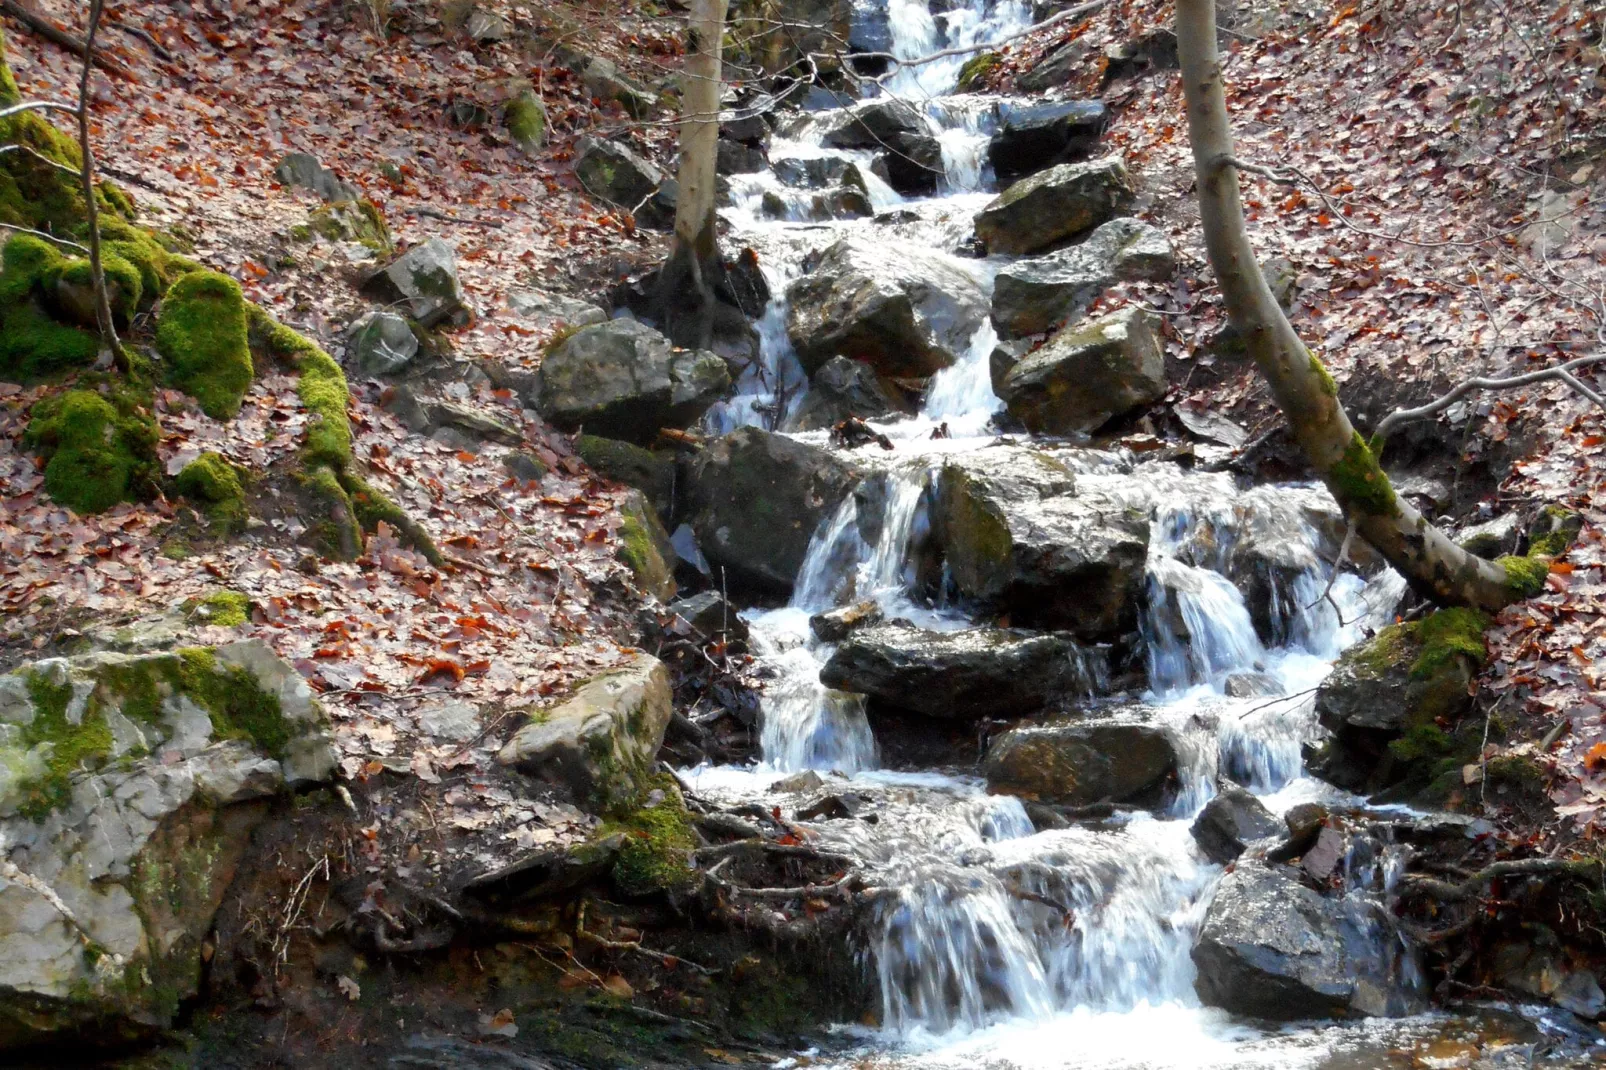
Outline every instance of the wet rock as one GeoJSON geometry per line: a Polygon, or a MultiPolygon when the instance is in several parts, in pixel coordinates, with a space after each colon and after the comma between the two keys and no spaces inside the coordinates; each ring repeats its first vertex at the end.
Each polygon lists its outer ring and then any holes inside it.
{"type": "Polygon", "coordinates": [[[1012,414],[1034,433],[1062,435],[1093,432],[1111,419],[1161,399],[1167,387],[1163,352],[1147,314],[1130,306],[1082,325],[1065,329],[1014,365],[1005,376],[1001,394],[1012,414]]]}
{"type": "Polygon", "coordinates": [[[564,703],[537,715],[520,728],[498,755],[497,762],[569,788],[577,804],[597,814],[634,803],[650,773],[673,710],[669,674],[661,661],[642,653],[623,665],[592,678],[564,703]]]}
{"type": "Polygon", "coordinates": [[[727,576],[731,587],[778,595],[788,594],[806,555],[810,539],[823,518],[833,512],[859,479],[859,471],[830,452],[755,428],[745,428],[710,442],[692,461],[688,475],[687,517],[716,579],[727,576]]]}
{"type": "Polygon", "coordinates": [[[874,371],[868,365],[840,356],[831,358],[815,372],[801,405],[792,419],[788,430],[820,430],[827,429],[849,418],[877,418],[904,411],[904,407],[895,401],[874,371]]]}
{"type": "Polygon", "coordinates": [[[986,300],[975,275],[950,259],[923,247],[846,237],[829,248],[813,271],[794,282],[788,290],[787,330],[801,361],[812,374],[834,356],[843,355],[865,362],[884,376],[926,377],[954,363],[964,352],[986,313],[986,300]]]}
{"type": "Polygon", "coordinates": [[[579,434],[574,441],[574,452],[601,477],[641,490],[653,506],[660,520],[669,525],[673,518],[675,501],[676,461],[671,453],[649,450],[630,442],[588,434],[579,434]]]}
{"type": "Polygon", "coordinates": [[[580,142],[574,165],[577,179],[589,194],[635,214],[644,227],[667,227],[673,220],[673,210],[666,177],[658,168],[625,146],[615,142],[584,137],[580,142]]]}
{"type": "Polygon", "coordinates": [[[1408,979],[1421,975],[1404,960],[1397,936],[1380,906],[1358,896],[1327,898],[1300,883],[1285,868],[1243,860],[1222,879],[1191,955],[1198,971],[1196,989],[1202,1003],[1249,1017],[1280,1021],[1322,1017],[1397,1016],[1415,1013],[1425,1006],[1424,993],[1408,979]]]}
{"type": "Polygon", "coordinates": [[[329,781],[337,762],[326,719],[302,676],[258,639],[217,647],[131,654],[103,653],[38,661],[0,677],[0,839],[6,849],[0,886],[0,1051],[64,1040],[80,1051],[89,1038],[138,1039],[172,1026],[182,1002],[197,996],[203,968],[203,943],[272,795],[329,781]],[[75,757],[68,768],[49,761],[65,751],[75,757]]]}
{"type": "Polygon", "coordinates": [[[943,464],[934,518],[937,539],[953,583],[963,597],[1013,616],[1015,622],[1032,626],[1068,628],[1086,640],[1110,639],[1134,630],[1143,589],[1149,537],[1148,501],[1128,501],[1117,488],[1094,487],[1081,490],[1066,465],[1036,450],[996,447],[953,456],[943,464]]]}
{"type": "Polygon", "coordinates": [[[1205,806],[1191,827],[1191,834],[1207,858],[1219,864],[1225,864],[1239,857],[1250,843],[1278,835],[1285,827],[1256,797],[1244,789],[1234,787],[1220,793],[1205,806]]]}
{"type": "Polygon", "coordinates": [[[771,792],[786,794],[805,794],[825,788],[826,780],[815,770],[804,770],[774,782],[768,787],[771,792]]]}
{"type": "Polygon", "coordinates": [[[381,311],[371,313],[361,319],[353,326],[348,344],[348,357],[362,374],[370,376],[384,376],[398,374],[407,368],[419,352],[419,342],[405,318],[390,312],[381,311]]]}
{"type": "Polygon", "coordinates": [[[678,591],[674,573],[678,560],[671,539],[645,495],[640,490],[632,490],[620,501],[619,558],[631,571],[639,589],[664,603],[670,601],[678,591]]]}
{"type": "Polygon", "coordinates": [[[1001,184],[1007,184],[1052,166],[1081,160],[1096,148],[1108,120],[1108,110],[1100,100],[1068,100],[1025,104],[1012,102],[1001,105],[1001,124],[988,145],[988,158],[1001,184]]]}
{"type": "Polygon", "coordinates": [[[818,222],[836,219],[864,218],[873,214],[874,209],[867,195],[861,190],[846,185],[815,192],[784,193],[773,191],[764,192],[760,203],[763,214],[771,219],[805,222],[818,222]]]}
{"type": "Polygon", "coordinates": [[[681,619],[703,636],[711,638],[723,638],[745,642],[749,635],[747,624],[740,618],[738,609],[715,591],[707,591],[671,602],[666,611],[681,619]]]}
{"type": "Polygon", "coordinates": [[[626,838],[626,833],[616,833],[577,845],[542,848],[506,866],[485,873],[468,881],[462,889],[467,895],[499,904],[535,902],[566,895],[607,878],[626,838]]]}
{"type": "Polygon", "coordinates": [[[1166,278],[1175,270],[1175,258],[1168,239],[1158,229],[1134,219],[1122,218],[1098,226],[1083,243],[1040,257],[1016,261],[1002,268],[995,279],[991,316],[1002,340],[1041,333],[1061,323],[1077,323],[1108,287],[1121,280],[1166,278]]]}
{"type": "Polygon", "coordinates": [[[1087,691],[1089,677],[1080,647],[1069,635],[1032,633],[1014,629],[974,628],[951,632],[930,631],[899,621],[857,629],[837,648],[820,672],[821,683],[830,688],[864,694],[891,706],[939,718],[964,719],[1030,713],[1060,699],[1087,691]]]}
{"type": "Polygon", "coordinates": [[[887,182],[906,197],[934,193],[944,170],[941,148],[924,115],[914,106],[900,99],[885,97],[856,104],[826,118],[821,143],[831,148],[864,149],[880,152],[879,162],[885,167],[887,182]]]}
{"type": "Polygon", "coordinates": [[[661,428],[683,428],[695,422],[731,385],[725,361],[705,350],[677,350],[664,335],[632,319],[618,319],[580,329],[551,350],[538,370],[538,409],[549,422],[565,430],[583,426],[587,431],[641,445],[652,444],[661,428]]]}
{"type": "Polygon", "coordinates": [[[1553,935],[1542,934],[1534,943],[1506,942],[1496,947],[1493,958],[1493,969],[1500,985],[1521,994],[1549,1001],[1587,1021],[1593,1021],[1606,1016],[1606,997],[1595,974],[1586,969],[1572,969],[1564,950],[1558,946],[1553,935]]]}
{"type": "Polygon", "coordinates": [[[507,296],[508,307],[514,314],[534,320],[544,325],[582,327],[606,321],[609,317],[603,309],[593,303],[553,292],[537,290],[511,291],[507,296]]]}
{"type": "Polygon", "coordinates": [[[1086,40],[1077,38],[1045,53],[1036,63],[1017,79],[1017,88],[1028,93],[1042,92],[1069,83],[1092,59],[1092,49],[1086,40]]]}
{"type": "Polygon", "coordinates": [[[552,1062],[513,1051],[454,1037],[418,1034],[407,1038],[406,1050],[389,1055],[385,1070],[558,1070],[552,1062]]]}
{"type": "Polygon", "coordinates": [[[1504,555],[1517,554],[1523,533],[1521,517],[1517,512],[1511,512],[1481,523],[1470,526],[1457,533],[1456,540],[1461,547],[1481,558],[1492,560],[1504,555]]]}
{"type": "Polygon", "coordinates": [[[423,327],[428,328],[449,321],[455,324],[467,323],[472,316],[459,280],[455,253],[451,246],[439,238],[431,238],[409,250],[390,264],[369,276],[362,286],[363,293],[390,305],[404,305],[410,317],[423,327]]]}
{"type": "Polygon", "coordinates": [[[991,741],[983,765],[990,792],[1015,795],[1045,803],[1075,806],[1109,802],[1155,807],[1164,805],[1174,790],[1178,759],[1174,738],[1139,707],[1113,716],[1058,721],[1015,728],[991,741]]]}
{"type": "Polygon", "coordinates": [[[879,623],[884,617],[880,605],[872,600],[866,600],[848,606],[840,607],[809,617],[810,632],[821,642],[830,643],[840,642],[858,629],[879,623]]]}
{"type": "Polygon", "coordinates": [[[1135,194],[1126,170],[1119,159],[1111,157],[1082,163],[1058,165],[1011,185],[975,218],[976,233],[991,254],[1023,255],[1044,250],[1130,212],[1135,194]]]}
{"type": "Polygon", "coordinates": [[[1224,692],[1229,698],[1247,698],[1277,696],[1283,694],[1283,687],[1277,679],[1266,674],[1250,672],[1248,673],[1234,673],[1227,677],[1224,684],[1224,692]]]}
{"type": "Polygon", "coordinates": [[[1289,862],[1300,858],[1315,845],[1330,816],[1328,809],[1320,803],[1303,803],[1292,808],[1284,815],[1285,839],[1267,855],[1272,862],[1289,862]]]}
{"type": "Polygon", "coordinates": [[[870,801],[858,793],[844,792],[845,793],[827,795],[806,807],[799,809],[795,816],[798,821],[843,820],[858,817],[867,812],[870,801]]]}
{"type": "Polygon", "coordinates": [[[814,190],[840,186],[856,189],[867,194],[867,186],[857,165],[840,157],[826,157],[789,157],[776,160],[773,164],[773,171],[778,181],[789,187],[814,190]]]}
{"type": "Polygon", "coordinates": [[[1473,705],[1472,683],[1486,656],[1482,633],[1489,621],[1470,610],[1440,610],[1420,620],[1390,626],[1344,653],[1316,694],[1315,710],[1320,723],[1333,734],[1315,768],[1319,776],[1354,791],[1374,791],[1410,779],[1425,787],[1436,766],[1456,751],[1456,744],[1445,728],[1453,729],[1473,705]]]}
{"type": "Polygon", "coordinates": [[[362,192],[352,185],[340,181],[336,174],[325,167],[315,156],[304,153],[290,153],[275,166],[274,178],[285,186],[302,188],[312,191],[327,202],[354,202],[362,199],[362,192]]]}
{"type": "Polygon", "coordinates": [[[718,140],[716,162],[716,169],[718,173],[727,175],[756,173],[765,170],[769,163],[767,153],[761,145],[748,144],[721,136],[718,140]]]}

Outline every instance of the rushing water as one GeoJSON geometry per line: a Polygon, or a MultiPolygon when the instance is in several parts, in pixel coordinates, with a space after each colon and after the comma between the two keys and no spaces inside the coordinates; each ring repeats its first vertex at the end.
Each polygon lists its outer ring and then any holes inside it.
{"type": "MultiPolygon", "coordinates": [[[[877,886],[891,890],[865,925],[860,944],[880,995],[878,1027],[843,1027],[867,1065],[1040,1068],[1319,1066],[1347,1051],[1369,1051],[1434,1033],[1440,1018],[1262,1031],[1198,1005],[1190,950],[1221,871],[1198,852],[1188,828],[1223,776],[1248,786],[1276,813],[1311,799],[1342,800],[1338,792],[1304,775],[1300,748],[1314,733],[1312,692],[1343,648],[1389,618],[1404,588],[1394,573],[1329,575],[1317,520],[1334,509],[1322,491],[1305,487],[1238,488],[1233,480],[1091,451],[1059,455],[1079,471],[1078,484],[1150,512],[1152,527],[1143,633],[1151,703],[1175,741],[1183,764],[1179,794],[1167,813],[1123,812],[1098,825],[1037,833],[1019,799],[992,795],[971,775],[882,771],[862,697],[823,688],[818,672],[832,651],[809,634],[809,615],[862,599],[929,629],[958,629],[972,623],[956,609],[916,599],[911,552],[930,524],[927,509],[945,455],[992,448],[987,424],[1002,405],[991,388],[987,359],[997,339],[984,325],[960,361],[933,378],[920,415],[876,425],[896,448],[855,454],[887,488],[874,519],[851,494],[815,534],[788,607],[747,614],[755,651],[772,676],[763,701],[762,762],[755,768],[699,768],[685,774],[701,794],[786,806],[776,786],[781,774],[811,769],[843,778],[833,786],[875,798],[877,822],[827,821],[816,826],[823,841],[858,857],[877,886]],[[1274,642],[1264,644],[1229,566],[1239,540],[1273,531],[1296,578],[1269,591],[1274,642]],[[1229,682],[1248,673],[1261,684],[1256,697],[1229,697],[1229,682]],[[944,423],[950,436],[933,442],[931,431],[944,423]]],[[[814,123],[803,122],[773,144],[770,157],[840,157],[862,166],[876,211],[898,208],[903,222],[766,220],[763,195],[782,189],[772,173],[736,177],[726,215],[739,242],[757,249],[775,297],[759,324],[763,359],[742,376],[735,397],[708,416],[714,433],[749,424],[785,429],[807,382],[785,333],[785,291],[808,255],[846,233],[874,233],[942,252],[959,246],[988,195],[984,149],[996,106],[985,99],[950,96],[963,56],[894,71],[887,88],[921,106],[943,146],[947,174],[938,197],[908,202],[869,174],[869,154],[821,148],[814,123]]],[[[961,0],[935,18],[922,0],[885,0],[895,55],[911,59],[944,47],[997,40],[1029,23],[1028,5],[1012,0],[961,0]]],[[[989,289],[997,263],[951,258],[989,289]]]]}

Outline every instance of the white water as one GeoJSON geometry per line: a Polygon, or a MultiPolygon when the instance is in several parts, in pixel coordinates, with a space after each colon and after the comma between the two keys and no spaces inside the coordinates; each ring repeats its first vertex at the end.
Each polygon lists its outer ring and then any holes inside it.
{"type": "MultiPolygon", "coordinates": [[[[860,859],[874,885],[894,890],[865,925],[860,946],[879,993],[879,1026],[841,1028],[859,1047],[842,1066],[1050,1068],[1314,1066],[1339,1051],[1383,1045],[1426,1025],[1362,1023],[1265,1032],[1198,1005],[1190,950],[1221,870],[1201,856],[1188,832],[1193,817],[1227,777],[1256,792],[1273,812],[1340,793],[1304,775],[1300,747],[1315,731],[1311,693],[1343,648],[1388,619],[1404,588],[1397,576],[1329,575],[1315,518],[1333,509],[1321,490],[1298,487],[1239,489],[1228,476],[1195,475],[1106,453],[1055,453],[1079,472],[1079,492],[1106,493],[1152,516],[1148,603],[1143,622],[1151,702],[1183,758],[1178,795],[1167,813],[1123,812],[1100,825],[1037,833],[1021,803],[963,775],[882,771],[862,697],[830,691],[817,678],[832,649],[811,639],[809,615],[864,599],[926,628],[957,629],[972,624],[957,610],[915,599],[910,551],[928,526],[927,505],[943,455],[988,448],[988,423],[1000,408],[987,369],[996,336],[986,324],[958,363],[934,377],[919,416],[877,424],[897,449],[855,453],[888,487],[877,524],[851,495],[815,534],[788,607],[747,614],[755,651],[773,675],[763,700],[762,762],[754,768],[699,768],[683,774],[700,794],[791,807],[774,786],[781,774],[808,769],[842,777],[832,786],[874,798],[878,822],[828,821],[815,826],[822,841],[860,859]],[[1275,643],[1263,644],[1231,571],[1235,545],[1273,532],[1293,580],[1271,589],[1275,643]],[[1273,694],[1234,699],[1226,694],[1230,678],[1254,672],[1273,694]],[[930,440],[942,424],[951,437],[930,440]]],[[[877,181],[871,190],[876,210],[906,209],[914,221],[891,224],[862,220],[807,224],[763,219],[759,201],[779,185],[771,174],[734,180],[733,240],[757,249],[775,297],[761,322],[762,361],[741,378],[736,398],[709,416],[713,432],[750,424],[784,429],[807,384],[785,332],[785,290],[806,256],[848,233],[867,232],[946,251],[965,239],[990,178],[982,162],[993,111],[988,101],[947,96],[966,56],[895,72],[888,88],[925,108],[945,150],[944,196],[907,202],[877,181]]],[[[920,0],[887,0],[895,54],[912,59],[941,47],[1000,39],[1028,23],[1027,5],[1011,0],[972,0],[935,19],[920,0]]],[[[771,158],[841,156],[868,168],[868,154],[823,149],[806,126],[772,148],[771,158]]],[[[954,258],[990,285],[996,265],[954,258]]]]}

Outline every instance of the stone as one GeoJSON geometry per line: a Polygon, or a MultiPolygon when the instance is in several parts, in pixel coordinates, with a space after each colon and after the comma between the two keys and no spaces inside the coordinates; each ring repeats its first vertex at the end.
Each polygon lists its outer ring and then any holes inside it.
{"type": "Polygon", "coordinates": [[[551,424],[569,431],[582,426],[589,432],[642,445],[652,444],[662,428],[684,428],[696,422],[731,385],[726,363],[708,350],[678,350],[659,332],[633,319],[618,319],[582,328],[548,351],[538,371],[537,408],[551,424]]]}
{"type": "Polygon", "coordinates": [[[652,451],[632,443],[589,434],[579,434],[574,439],[575,453],[601,477],[641,490],[653,506],[660,520],[667,524],[673,518],[676,477],[676,462],[673,454],[652,451]]]}
{"type": "Polygon", "coordinates": [[[1016,261],[1001,268],[995,280],[991,317],[1001,339],[1017,338],[1045,332],[1062,323],[1078,323],[1101,294],[1117,281],[1139,279],[1163,280],[1175,270],[1175,259],[1169,240],[1156,228],[1135,219],[1120,218],[1099,226],[1080,244],[1044,256],[1016,261]]]}
{"type": "Polygon", "coordinates": [[[36,661],[0,678],[0,920],[0,1052],[53,1042],[80,1045],[91,1035],[133,1040],[155,1036],[175,1023],[182,1003],[198,995],[203,969],[203,945],[258,823],[267,815],[267,796],[330,780],[336,760],[327,721],[301,675],[258,639],[220,647],[125,654],[106,652],[36,661]]]}
{"type": "Polygon", "coordinates": [[[421,349],[418,340],[405,318],[390,312],[378,311],[367,314],[353,325],[347,345],[348,360],[364,375],[373,376],[395,375],[406,370],[421,349]]]}
{"type": "Polygon", "coordinates": [[[786,429],[790,431],[825,430],[848,418],[868,419],[884,417],[905,410],[890,394],[872,368],[858,361],[839,356],[831,358],[815,372],[802,402],[786,429]]]}
{"type": "Polygon", "coordinates": [[[1514,511],[1463,529],[1456,534],[1456,541],[1462,548],[1479,557],[1490,560],[1509,554],[1516,554],[1521,543],[1523,528],[1520,514],[1514,511]]]}
{"type": "Polygon", "coordinates": [[[878,161],[885,166],[887,182],[898,192],[907,196],[927,195],[935,192],[944,169],[941,147],[924,115],[915,107],[902,99],[884,97],[858,103],[824,117],[820,144],[834,148],[871,150],[881,153],[878,161]]]}
{"type": "Polygon", "coordinates": [[[587,137],[580,140],[574,162],[575,174],[581,185],[590,195],[633,213],[643,226],[663,228],[672,225],[673,215],[672,199],[668,189],[673,180],[667,178],[662,171],[627,147],[616,142],[587,137]]]}
{"type": "Polygon", "coordinates": [[[1104,78],[1106,82],[1162,70],[1176,69],[1179,65],[1179,43],[1174,31],[1164,28],[1154,28],[1125,41],[1106,45],[1105,52],[1104,78]]]}
{"type": "Polygon", "coordinates": [[[716,169],[718,173],[727,175],[756,173],[765,170],[768,166],[768,154],[761,145],[745,143],[721,136],[717,141],[716,169]]]}
{"type": "Polygon", "coordinates": [[[645,119],[656,109],[658,101],[655,95],[620,73],[618,66],[611,60],[579,51],[560,41],[551,51],[556,59],[576,74],[588,93],[593,97],[606,101],[618,103],[624,111],[634,119],[645,119]]]}
{"type": "Polygon", "coordinates": [[[816,770],[804,770],[772,783],[768,789],[772,792],[787,794],[804,794],[819,790],[827,785],[825,780],[816,770]]]}
{"type": "Polygon", "coordinates": [[[1330,816],[1327,806],[1317,803],[1302,803],[1291,808],[1284,816],[1285,837],[1267,856],[1273,862],[1289,862],[1300,858],[1315,845],[1330,816]]]}
{"type": "Polygon", "coordinates": [[[1000,105],[1000,125],[988,144],[988,158],[1001,184],[1008,184],[1054,165],[1080,161],[1095,149],[1108,121],[1108,110],[1101,100],[1066,100],[1025,104],[1011,101],[1000,105]]]}
{"type": "Polygon", "coordinates": [[[1084,38],[1076,38],[1045,53],[1036,63],[1017,79],[1017,88],[1023,92],[1038,93],[1067,84],[1092,61],[1092,48],[1084,38]]]}
{"type": "Polygon", "coordinates": [[[283,185],[308,189],[327,202],[359,201],[363,195],[360,190],[339,180],[334,172],[324,167],[317,157],[306,153],[292,153],[285,156],[275,167],[274,178],[283,185]]]}
{"type": "Polygon", "coordinates": [[[434,737],[460,742],[467,742],[479,735],[481,729],[479,708],[465,702],[452,701],[429,704],[419,709],[415,715],[420,730],[434,737]]]}
{"type": "Polygon", "coordinates": [[[1081,487],[1064,463],[1035,449],[1002,446],[953,455],[943,462],[934,516],[935,536],[953,584],[963,597],[998,612],[1009,613],[1018,625],[1069,629],[1085,640],[1109,640],[1135,630],[1143,594],[1148,551],[1150,502],[1132,498],[1120,487],[1081,487]]]}
{"type": "Polygon", "coordinates": [[[883,618],[883,612],[879,604],[873,600],[866,600],[847,606],[840,607],[809,617],[810,632],[822,643],[838,643],[860,628],[879,623],[883,618]]]}
{"type": "Polygon", "coordinates": [[[732,588],[773,595],[789,595],[813,535],[823,518],[833,514],[861,476],[858,469],[830,452],[750,426],[713,440],[692,460],[687,477],[687,518],[718,585],[726,577],[732,588]]]}
{"type": "Polygon", "coordinates": [[[607,321],[609,317],[606,311],[593,303],[551,292],[537,290],[509,291],[507,298],[509,308],[517,315],[538,321],[544,325],[582,327],[607,321]]]}
{"type": "Polygon", "coordinates": [[[838,187],[849,187],[867,194],[867,186],[859,168],[855,163],[837,156],[816,157],[785,157],[773,161],[772,170],[777,180],[786,186],[799,189],[816,190],[838,187]]]}
{"type": "Polygon", "coordinates": [[[749,638],[748,625],[740,618],[738,609],[716,591],[706,591],[698,594],[679,599],[668,604],[666,611],[682,620],[702,635],[711,638],[722,637],[744,642],[749,638]]]}
{"type": "Polygon", "coordinates": [[[404,305],[412,319],[426,329],[444,322],[466,323],[472,316],[459,280],[455,253],[451,246],[439,238],[429,238],[368,277],[361,287],[364,293],[389,305],[404,305]]]}
{"type": "Polygon", "coordinates": [[[674,572],[678,559],[669,535],[661,523],[655,510],[641,491],[632,489],[620,501],[619,558],[631,571],[639,588],[664,603],[673,599],[677,591],[674,572]]]}
{"type": "Polygon", "coordinates": [[[548,465],[528,449],[508,453],[503,460],[504,466],[515,478],[525,483],[540,483],[549,471],[548,465]]]}
{"type": "Polygon", "coordinates": [[[1130,212],[1135,196],[1129,175],[1119,158],[1109,158],[1056,166],[1011,185],[975,218],[976,233],[990,254],[1024,255],[1044,250],[1130,212]]]}
{"type": "Polygon", "coordinates": [[[476,5],[464,21],[462,31],[466,37],[480,44],[491,44],[507,40],[511,37],[513,30],[511,23],[501,15],[476,5]]]}
{"type": "Polygon", "coordinates": [[[881,703],[936,718],[970,720],[985,717],[1030,714],[1054,702],[1088,691],[1090,678],[1083,650],[1069,635],[983,627],[951,631],[926,630],[899,620],[858,628],[840,644],[820,671],[820,682],[828,688],[867,695],[881,703]]]}
{"type": "Polygon", "coordinates": [[[1251,843],[1278,835],[1285,827],[1254,795],[1241,788],[1233,787],[1219,793],[1200,811],[1191,828],[1191,834],[1205,856],[1217,864],[1225,864],[1238,858],[1251,843]]]}
{"type": "Polygon", "coordinates": [[[1248,1017],[1277,1021],[1330,1017],[1401,1016],[1418,1012],[1426,1006],[1420,970],[1407,960],[1393,927],[1384,922],[1382,907],[1358,895],[1327,898],[1300,883],[1284,868],[1253,861],[1242,861],[1222,878],[1191,954],[1197,970],[1196,990],[1202,1003],[1248,1017]]]}
{"type": "Polygon", "coordinates": [[[1107,802],[1153,807],[1165,806],[1174,793],[1178,759],[1175,740],[1168,731],[1154,723],[1151,713],[1139,707],[1106,716],[1059,720],[1014,728],[991,740],[982,764],[990,792],[1014,795],[1043,803],[1076,806],[1107,802]]]}
{"type": "Polygon", "coordinates": [[[564,702],[529,719],[500,751],[497,761],[524,773],[569,788],[577,805],[598,814],[635,806],[646,785],[673,711],[669,672],[658,659],[641,653],[622,665],[590,679],[564,702]]]}
{"type": "Polygon", "coordinates": [[[475,898],[501,904],[538,902],[566,895],[607,878],[628,835],[622,832],[596,838],[580,844],[540,848],[510,864],[474,877],[463,886],[464,893],[475,898]]]}
{"type": "Polygon", "coordinates": [[[882,376],[925,377],[957,362],[986,314],[986,299],[974,273],[951,258],[916,245],[845,237],[827,250],[814,270],[796,280],[788,289],[787,331],[801,362],[811,374],[837,355],[865,362],[882,376]]]}
{"type": "Polygon", "coordinates": [[[1015,364],[1004,377],[1001,395],[1010,413],[1034,433],[1064,435],[1092,433],[1116,417],[1160,400],[1167,387],[1163,352],[1147,313],[1130,306],[1081,325],[1066,328],[1015,364]]]}
{"type": "Polygon", "coordinates": [[[499,414],[466,403],[446,400],[437,400],[427,404],[431,423],[438,428],[453,428],[479,440],[493,441],[505,445],[516,446],[522,444],[523,436],[519,429],[499,414]]]}
{"type": "Polygon", "coordinates": [[[821,222],[829,220],[863,218],[874,214],[874,208],[868,196],[863,190],[849,186],[827,188],[817,192],[766,191],[761,198],[760,207],[766,218],[799,222],[821,222]]]}
{"type": "Polygon", "coordinates": [[[1275,696],[1283,694],[1283,687],[1277,679],[1264,673],[1248,672],[1229,674],[1224,683],[1224,693],[1230,698],[1249,698],[1275,696]]]}

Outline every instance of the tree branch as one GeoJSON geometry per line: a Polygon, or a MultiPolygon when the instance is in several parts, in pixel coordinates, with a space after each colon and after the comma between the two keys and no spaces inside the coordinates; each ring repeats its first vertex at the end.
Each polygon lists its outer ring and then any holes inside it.
{"type": "Polygon", "coordinates": [[[94,54],[92,44],[61,29],[49,21],[30,11],[16,0],[0,0],[0,10],[15,19],[37,35],[64,49],[86,58],[92,63],[111,74],[131,82],[139,82],[134,74],[121,64],[107,56],[94,54]]]}
{"type": "Polygon", "coordinates": [[[1505,378],[1475,377],[1464,381],[1436,400],[1415,408],[1394,410],[1381,421],[1374,432],[1375,439],[1385,439],[1390,431],[1405,423],[1432,416],[1447,409],[1463,396],[1475,390],[1507,390],[1551,380],[1561,381],[1606,411],[1606,398],[1570,373],[1577,369],[1606,361],[1606,353],[1577,358],[1561,365],[1505,378]]]}
{"type": "Polygon", "coordinates": [[[103,9],[103,0],[91,0],[87,33],[83,46],[84,61],[82,66],[77,113],[79,141],[82,163],[81,181],[87,220],[89,255],[96,307],[97,324],[103,341],[110,351],[117,366],[125,374],[131,371],[131,363],[117,336],[103,265],[95,186],[94,159],[90,138],[90,114],[89,91],[95,56],[95,41],[103,9]]]}

